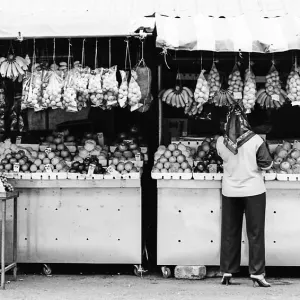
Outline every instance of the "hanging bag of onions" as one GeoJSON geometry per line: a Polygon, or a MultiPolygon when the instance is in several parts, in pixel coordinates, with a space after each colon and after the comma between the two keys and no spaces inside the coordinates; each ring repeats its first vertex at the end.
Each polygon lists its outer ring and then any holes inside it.
{"type": "Polygon", "coordinates": [[[209,99],[213,99],[213,98],[218,91],[220,91],[221,88],[220,75],[217,69],[214,60],[213,63],[207,79],[209,88],[209,99]]]}
{"type": "Polygon", "coordinates": [[[232,96],[234,100],[238,102],[241,100],[242,100],[243,82],[241,76],[240,69],[239,71],[238,63],[236,62],[230,75],[229,74],[228,83],[228,91],[232,96]]]}
{"type": "Polygon", "coordinates": [[[286,89],[288,99],[291,101],[293,106],[300,106],[300,78],[298,70],[297,61],[297,57],[295,57],[295,61],[291,71],[288,76],[287,80],[286,89]]]}
{"type": "Polygon", "coordinates": [[[245,72],[245,83],[243,93],[243,105],[245,109],[247,114],[251,112],[255,105],[256,95],[256,83],[255,76],[253,72],[251,67],[250,54],[249,55],[249,64],[248,68],[245,72]]]}

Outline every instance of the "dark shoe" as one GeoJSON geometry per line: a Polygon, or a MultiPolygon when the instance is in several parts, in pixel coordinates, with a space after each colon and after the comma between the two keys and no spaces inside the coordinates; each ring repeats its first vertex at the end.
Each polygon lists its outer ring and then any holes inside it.
{"type": "Polygon", "coordinates": [[[255,287],[257,282],[259,287],[271,287],[271,286],[265,279],[263,275],[250,275],[251,280],[252,278],[253,283],[253,287],[255,287]]]}
{"type": "Polygon", "coordinates": [[[231,283],[230,281],[232,277],[232,274],[230,273],[224,273],[222,278],[221,283],[223,285],[230,285],[231,283]]]}

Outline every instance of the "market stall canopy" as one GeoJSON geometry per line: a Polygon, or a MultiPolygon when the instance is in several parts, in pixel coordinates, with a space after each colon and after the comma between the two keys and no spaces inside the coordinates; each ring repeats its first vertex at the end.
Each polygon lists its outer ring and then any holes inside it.
{"type": "Polygon", "coordinates": [[[0,38],[17,38],[19,33],[25,38],[68,37],[114,36],[119,36],[132,34],[142,27],[152,31],[154,27],[155,21],[153,17],[147,17],[153,15],[153,5],[146,3],[152,1],[138,0],[128,0],[124,1],[116,0],[86,0],[82,1],[66,0],[53,0],[49,1],[43,0],[31,0],[27,2],[16,0],[12,3],[8,1],[1,1],[0,8],[0,38]]]}
{"type": "Polygon", "coordinates": [[[217,0],[203,1],[186,0],[184,1],[174,1],[173,5],[169,2],[170,7],[162,6],[155,9],[161,13],[156,13],[157,41],[156,40],[157,47],[178,50],[204,50],[220,52],[233,51],[258,52],[262,53],[271,52],[278,52],[296,49],[300,49],[300,0],[227,0],[225,5],[225,1],[217,0]]]}

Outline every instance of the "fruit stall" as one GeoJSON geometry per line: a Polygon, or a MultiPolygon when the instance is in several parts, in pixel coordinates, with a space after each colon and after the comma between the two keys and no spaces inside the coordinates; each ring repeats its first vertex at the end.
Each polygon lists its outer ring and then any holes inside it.
{"type": "MultiPolygon", "coordinates": [[[[45,3],[47,14],[36,14],[26,8],[22,13],[24,23],[20,29],[20,24],[5,21],[12,13],[8,6],[2,7],[8,13],[1,19],[5,34],[0,46],[0,169],[2,174],[20,195],[18,202],[18,263],[42,263],[44,274],[52,274],[51,263],[126,264],[134,265],[135,275],[143,273],[142,260],[142,176],[147,170],[149,137],[144,133],[151,130],[151,124],[147,124],[152,100],[152,65],[148,40],[152,34],[155,19],[143,17],[148,14],[141,8],[124,9],[123,2],[117,7],[99,2],[96,7],[102,6],[103,20],[96,15],[95,3],[91,1],[73,6],[69,1],[57,5],[45,3]],[[112,11],[115,18],[105,19],[112,11]],[[128,23],[128,14],[136,16],[128,23]],[[74,19],[83,21],[74,25],[74,19]],[[49,12],[54,17],[48,20],[49,12]]],[[[8,207],[7,253],[11,253],[12,207],[8,207]]]]}
{"type": "MultiPolygon", "coordinates": [[[[157,182],[158,199],[157,212],[157,263],[161,268],[163,276],[168,277],[173,273],[171,267],[178,265],[219,265],[221,228],[221,200],[222,160],[218,155],[216,149],[216,139],[221,135],[228,107],[236,102],[244,107],[254,131],[265,139],[274,158],[273,168],[264,175],[267,192],[266,233],[266,266],[299,266],[300,243],[295,237],[300,231],[300,224],[297,212],[299,208],[300,176],[299,118],[300,82],[298,63],[300,45],[296,30],[288,33],[291,23],[299,21],[299,16],[281,14],[274,16],[262,16],[265,12],[251,15],[246,11],[238,12],[237,7],[232,16],[222,10],[198,14],[200,7],[191,7],[177,11],[177,16],[164,14],[156,16],[157,35],[156,46],[162,50],[161,64],[158,68],[159,76],[159,145],[154,155],[154,163],[151,175],[157,182]],[[277,37],[273,34],[275,26],[277,37]],[[261,28],[266,29],[259,34],[261,28]]],[[[248,265],[248,242],[244,223],[242,237],[242,265],[248,265]]]]}

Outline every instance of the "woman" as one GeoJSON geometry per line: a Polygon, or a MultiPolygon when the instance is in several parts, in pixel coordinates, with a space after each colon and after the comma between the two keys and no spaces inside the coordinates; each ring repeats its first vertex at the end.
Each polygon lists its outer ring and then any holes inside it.
{"type": "Polygon", "coordinates": [[[239,105],[235,105],[228,113],[224,137],[219,137],[216,145],[218,154],[223,160],[223,164],[224,172],[222,184],[222,217],[220,271],[224,273],[222,280],[222,284],[229,284],[233,273],[239,272],[241,253],[241,240],[243,216],[245,212],[248,239],[249,243],[249,270],[251,279],[261,287],[271,287],[264,277],[265,273],[265,240],[264,233],[265,221],[266,191],[261,170],[267,170],[271,168],[273,163],[267,146],[263,139],[252,131],[245,115],[242,109],[239,105]]]}

